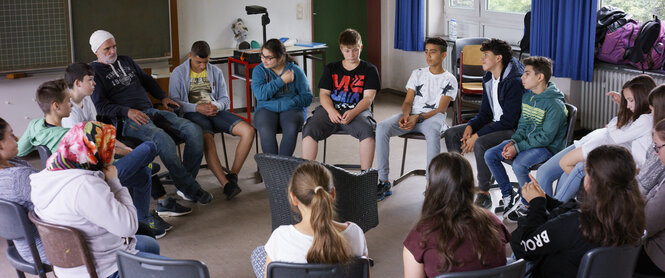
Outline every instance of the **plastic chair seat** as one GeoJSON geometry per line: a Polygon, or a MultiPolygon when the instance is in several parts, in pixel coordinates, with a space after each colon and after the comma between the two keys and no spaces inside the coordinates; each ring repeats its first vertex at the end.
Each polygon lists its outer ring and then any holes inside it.
{"type": "Polygon", "coordinates": [[[462,90],[464,90],[464,93],[471,94],[482,94],[483,90],[483,86],[482,82],[464,82],[466,83],[462,83],[462,90]]]}

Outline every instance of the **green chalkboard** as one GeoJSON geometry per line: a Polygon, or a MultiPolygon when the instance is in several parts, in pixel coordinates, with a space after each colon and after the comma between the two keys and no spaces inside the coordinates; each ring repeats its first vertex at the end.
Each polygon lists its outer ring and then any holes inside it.
{"type": "Polygon", "coordinates": [[[128,55],[134,59],[171,57],[170,19],[169,0],[125,0],[103,1],[79,0],[71,0],[73,51],[74,49],[74,61],[83,62],[94,61],[96,57],[90,48],[89,37],[96,30],[101,29],[111,32],[115,37],[119,55],[128,55]]]}
{"type": "Polygon", "coordinates": [[[23,71],[28,70],[50,68],[65,66],[71,62],[71,53],[69,19],[69,6],[67,0],[1,0],[0,5],[0,72],[23,71]]]}

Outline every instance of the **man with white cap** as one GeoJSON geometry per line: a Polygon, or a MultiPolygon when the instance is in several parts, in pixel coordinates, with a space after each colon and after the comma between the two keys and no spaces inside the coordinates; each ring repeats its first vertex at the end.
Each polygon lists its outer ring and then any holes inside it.
{"type": "Polygon", "coordinates": [[[124,118],[124,126],[121,131],[123,136],[132,137],[144,141],[152,141],[157,144],[160,158],[168,170],[178,190],[184,193],[188,199],[204,204],[209,203],[212,198],[211,194],[202,189],[200,185],[195,179],[198,172],[203,155],[203,139],[201,127],[171,112],[154,109],[148,96],[148,92],[166,107],[173,106],[180,106],[174,101],[169,99],[153,78],[142,70],[129,56],[117,55],[116,43],[112,34],[103,30],[97,30],[91,36],[89,41],[92,49],[98,59],[90,63],[94,70],[94,80],[97,84],[93,90],[92,98],[98,114],[103,115],[124,118]],[[186,140],[182,163],[177,154],[175,142],[167,132],[186,140]]]}

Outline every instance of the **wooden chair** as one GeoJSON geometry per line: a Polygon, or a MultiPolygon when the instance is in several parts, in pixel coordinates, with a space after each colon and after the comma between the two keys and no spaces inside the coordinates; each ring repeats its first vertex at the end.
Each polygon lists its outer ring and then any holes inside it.
{"type": "Polygon", "coordinates": [[[48,259],[52,266],[63,268],[71,268],[85,265],[87,271],[91,278],[98,278],[93,258],[83,237],[79,231],[73,228],[62,225],[48,223],[42,220],[36,215],[34,211],[29,212],[29,218],[36,226],[43,244],[48,259]]]}

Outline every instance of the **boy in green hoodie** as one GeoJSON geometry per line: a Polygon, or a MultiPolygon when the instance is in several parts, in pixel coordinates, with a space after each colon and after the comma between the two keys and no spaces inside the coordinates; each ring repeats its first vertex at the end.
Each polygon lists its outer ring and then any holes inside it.
{"type": "Polygon", "coordinates": [[[548,58],[535,56],[524,59],[525,70],[521,78],[524,88],[528,90],[522,97],[522,110],[517,129],[510,139],[486,151],[485,160],[492,174],[496,180],[502,192],[504,211],[504,215],[508,215],[509,220],[515,221],[527,211],[523,201],[517,202],[508,177],[501,161],[508,160],[513,160],[512,167],[519,184],[520,188],[529,180],[529,167],[545,161],[564,148],[566,144],[565,140],[567,128],[567,112],[564,102],[564,96],[550,79],[552,72],[551,62],[548,58]]]}

